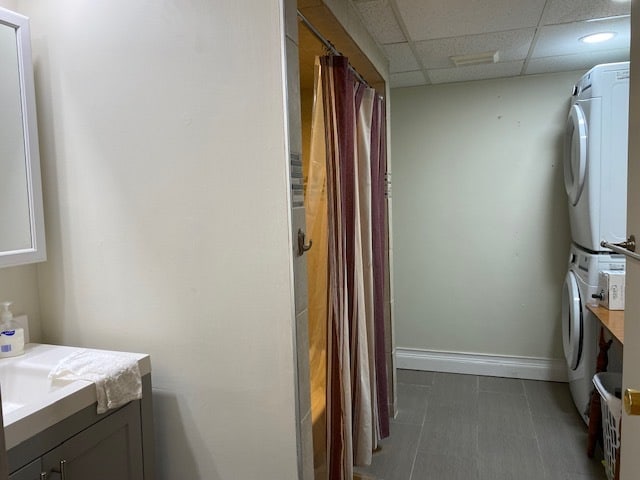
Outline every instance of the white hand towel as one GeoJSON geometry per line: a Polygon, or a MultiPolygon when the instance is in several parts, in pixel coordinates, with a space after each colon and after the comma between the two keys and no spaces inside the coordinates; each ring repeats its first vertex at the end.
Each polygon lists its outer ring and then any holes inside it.
{"type": "Polygon", "coordinates": [[[137,360],[128,356],[105,352],[82,350],[63,358],[49,374],[49,379],[53,381],[58,380],[83,380],[92,382],[96,385],[97,403],[97,414],[105,413],[109,409],[117,408],[133,400],[142,398],[141,376],[137,360]]]}

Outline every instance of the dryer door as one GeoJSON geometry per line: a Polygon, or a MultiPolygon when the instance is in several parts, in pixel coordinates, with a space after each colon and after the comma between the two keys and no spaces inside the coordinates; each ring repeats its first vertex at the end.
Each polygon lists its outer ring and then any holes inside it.
{"type": "Polygon", "coordinates": [[[587,162],[587,126],[586,117],[582,109],[579,104],[575,104],[571,108],[567,121],[565,136],[564,157],[564,178],[565,188],[572,206],[575,206],[578,202],[584,186],[587,162]]]}
{"type": "Polygon", "coordinates": [[[564,284],[562,298],[562,327],[564,351],[568,366],[572,370],[576,369],[579,363],[582,349],[583,328],[582,307],[578,284],[574,272],[569,269],[564,284]]]}

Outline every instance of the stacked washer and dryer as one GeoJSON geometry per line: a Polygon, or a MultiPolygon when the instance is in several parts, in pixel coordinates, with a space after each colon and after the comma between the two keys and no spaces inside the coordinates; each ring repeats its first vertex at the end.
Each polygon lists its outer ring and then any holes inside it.
{"type": "Polygon", "coordinates": [[[627,163],[629,76],[629,62],[597,65],[585,74],[574,88],[565,137],[564,172],[565,185],[568,197],[572,242],[569,258],[569,267],[562,293],[562,326],[564,351],[568,366],[569,385],[575,403],[584,421],[588,423],[588,413],[598,349],[598,335],[597,320],[586,308],[598,291],[599,273],[604,270],[625,270],[625,258],[602,247],[601,241],[616,243],[624,241],[626,237],[627,163]]]}

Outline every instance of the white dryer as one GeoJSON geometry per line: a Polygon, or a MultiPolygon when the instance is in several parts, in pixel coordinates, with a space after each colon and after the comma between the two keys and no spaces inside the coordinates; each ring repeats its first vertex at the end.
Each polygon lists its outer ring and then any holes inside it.
{"type": "Polygon", "coordinates": [[[597,65],[584,75],[575,87],[566,127],[564,162],[564,179],[569,202],[570,225],[573,242],[591,252],[606,250],[599,244],[603,240],[613,243],[626,241],[627,159],[629,77],[629,62],[597,65]]]}
{"type": "Polygon", "coordinates": [[[625,261],[622,255],[605,253],[595,254],[572,245],[570,250],[569,267],[565,280],[562,297],[562,331],[564,352],[568,367],[570,390],[575,404],[584,421],[588,424],[588,413],[591,394],[593,389],[592,378],[595,373],[596,359],[598,350],[597,345],[598,330],[597,321],[592,313],[588,311],[587,306],[588,302],[595,302],[592,295],[598,293],[598,286],[599,274],[602,270],[616,270],[625,271],[625,261]]]}

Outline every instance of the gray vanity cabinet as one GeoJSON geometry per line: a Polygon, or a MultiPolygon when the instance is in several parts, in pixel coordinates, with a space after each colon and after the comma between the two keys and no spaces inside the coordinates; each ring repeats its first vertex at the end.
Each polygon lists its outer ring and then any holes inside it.
{"type": "Polygon", "coordinates": [[[39,434],[9,450],[8,455],[10,472],[8,480],[154,480],[153,465],[154,460],[150,376],[144,376],[143,381],[143,400],[133,401],[118,410],[101,415],[95,414],[95,405],[86,408],[39,434]]]}
{"type": "Polygon", "coordinates": [[[65,441],[55,448],[10,475],[8,480],[115,480],[143,480],[143,456],[139,402],[132,402],[65,441]]]}
{"type": "Polygon", "coordinates": [[[141,440],[140,411],[136,401],[122,408],[105,419],[74,436],[42,457],[42,471],[48,474],[47,480],[114,480],[143,480],[142,445],[141,440]]]}
{"type": "Polygon", "coordinates": [[[9,480],[40,480],[44,477],[41,476],[42,470],[42,464],[41,459],[37,459],[13,473],[9,476],[9,480]]]}

